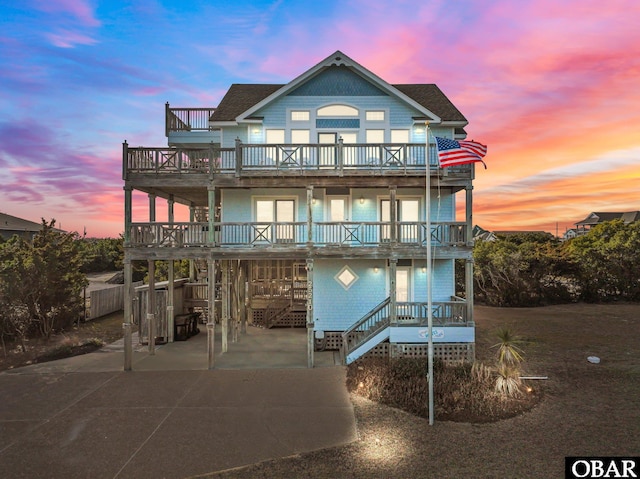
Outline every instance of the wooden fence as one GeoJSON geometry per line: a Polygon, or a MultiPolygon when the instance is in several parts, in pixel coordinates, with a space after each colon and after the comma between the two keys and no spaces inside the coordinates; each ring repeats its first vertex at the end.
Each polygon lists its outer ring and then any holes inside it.
{"type": "MultiPolygon", "coordinates": [[[[120,311],[124,309],[124,285],[115,285],[111,287],[100,289],[94,289],[87,292],[86,309],[86,320],[96,319],[114,312],[120,311]]],[[[143,282],[135,282],[132,287],[140,286],[143,282]]]]}

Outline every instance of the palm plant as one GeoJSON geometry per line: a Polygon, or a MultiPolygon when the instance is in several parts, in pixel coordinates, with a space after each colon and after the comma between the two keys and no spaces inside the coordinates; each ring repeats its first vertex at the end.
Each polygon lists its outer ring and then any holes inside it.
{"type": "Polygon", "coordinates": [[[508,327],[504,327],[498,330],[497,336],[500,342],[491,347],[498,348],[497,356],[498,364],[518,367],[520,363],[524,360],[523,351],[517,346],[523,342],[520,337],[516,335],[508,327]]]}
{"type": "Polygon", "coordinates": [[[520,377],[520,365],[524,358],[524,354],[518,345],[523,341],[508,328],[504,327],[498,331],[497,336],[500,342],[491,347],[498,348],[497,355],[497,376],[495,388],[497,392],[510,397],[515,397],[521,395],[522,391],[522,383],[520,377]]]}

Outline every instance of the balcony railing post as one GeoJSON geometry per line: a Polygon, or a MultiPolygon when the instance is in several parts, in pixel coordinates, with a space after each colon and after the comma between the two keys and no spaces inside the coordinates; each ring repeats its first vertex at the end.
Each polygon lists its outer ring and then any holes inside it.
{"type": "Polygon", "coordinates": [[[129,156],[128,148],[128,144],[126,140],[123,142],[122,159],[122,178],[125,182],[126,181],[128,177],[128,171],[130,166],[128,160],[128,154],[129,156]]]}
{"type": "Polygon", "coordinates": [[[166,102],[165,107],[165,136],[168,137],[171,129],[170,121],[171,123],[169,102],[166,102]]]}
{"type": "Polygon", "coordinates": [[[214,246],[215,244],[215,232],[214,228],[215,222],[215,186],[211,185],[207,186],[208,194],[208,225],[207,244],[214,246]]]}
{"type": "Polygon", "coordinates": [[[313,205],[313,186],[308,186],[307,189],[307,246],[311,247],[313,243],[312,227],[313,227],[312,207],[313,205]]]}
{"type": "Polygon", "coordinates": [[[235,142],[235,152],[236,162],[235,175],[236,177],[240,177],[241,175],[243,159],[242,158],[242,143],[240,139],[236,137],[235,142]]]}
{"type": "Polygon", "coordinates": [[[208,166],[209,172],[208,170],[210,180],[213,180],[215,167],[214,163],[215,162],[214,145],[214,144],[212,140],[210,143],[208,154],[208,166]]]}
{"type": "Polygon", "coordinates": [[[338,141],[337,152],[337,160],[338,164],[337,164],[339,175],[339,176],[343,176],[344,164],[344,152],[343,139],[339,137],[338,141]]]}
{"type": "Polygon", "coordinates": [[[390,241],[392,243],[396,243],[398,240],[398,225],[397,216],[396,193],[396,187],[394,186],[389,187],[390,193],[390,224],[391,222],[390,241]]]}

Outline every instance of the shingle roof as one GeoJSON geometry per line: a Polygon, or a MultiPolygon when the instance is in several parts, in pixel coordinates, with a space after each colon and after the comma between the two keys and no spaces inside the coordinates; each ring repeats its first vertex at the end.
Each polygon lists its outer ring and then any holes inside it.
{"type": "MultiPolygon", "coordinates": [[[[281,84],[232,84],[211,117],[211,121],[234,121],[240,115],[285,85],[281,84]]],[[[445,121],[467,121],[461,113],[435,84],[401,84],[393,86],[401,92],[441,118],[445,121]]]]}
{"type": "Polygon", "coordinates": [[[36,232],[42,230],[42,224],[37,223],[10,215],[4,213],[0,213],[0,230],[11,231],[23,231],[36,232]]]}
{"type": "Polygon", "coordinates": [[[232,84],[231,86],[210,118],[211,121],[235,121],[236,117],[261,101],[285,85],[267,84],[232,84]]]}
{"type": "Polygon", "coordinates": [[[438,116],[445,121],[468,121],[462,114],[435,84],[395,84],[394,87],[406,95],[438,116]]]}
{"type": "Polygon", "coordinates": [[[640,211],[631,211],[633,212],[629,212],[623,213],[622,218],[625,223],[631,223],[640,220],[640,211]]]}
{"type": "Polygon", "coordinates": [[[583,220],[575,223],[575,225],[593,225],[608,221],[611,221],[615,219],[620,219],[624,213],[620,212],[592,212],[583,220]]]}

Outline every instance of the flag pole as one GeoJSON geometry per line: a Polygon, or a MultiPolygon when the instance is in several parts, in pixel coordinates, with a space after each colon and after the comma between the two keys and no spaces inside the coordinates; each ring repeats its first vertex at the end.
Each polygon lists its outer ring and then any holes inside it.
{"type": "Polygon", "coordinates": [[[434,425],[434,389],[433,366],[434,357],[433,338],[433,333],[432,280],[432,256],[431,233],[431,209],[430,180],[429,135],[429,121],[426,121],[426,217],[427,229],[426,233],[427,261],[427,306],[428,326],[427,330],[428,338],[428,396],[429,425],[434,425]]]}

